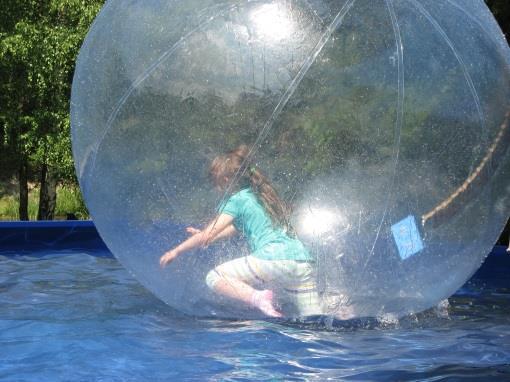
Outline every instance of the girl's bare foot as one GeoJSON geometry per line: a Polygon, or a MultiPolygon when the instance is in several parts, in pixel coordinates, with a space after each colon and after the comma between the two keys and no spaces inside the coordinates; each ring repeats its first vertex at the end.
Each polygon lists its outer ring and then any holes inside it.
{"type": "Polygon", "coordinates": [[[263,312],[267,316],[276,318],[284,316],[274,308],[273,303],[273,292],[270,290],[266,290],[258,291],[258,290],[253,292],[251,300],[251,305],[257,308],[263,312]]]}

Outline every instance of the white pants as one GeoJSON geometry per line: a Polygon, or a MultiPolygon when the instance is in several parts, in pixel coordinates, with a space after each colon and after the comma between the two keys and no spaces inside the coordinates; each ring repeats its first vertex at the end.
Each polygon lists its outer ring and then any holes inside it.
{"type": "Polygon", "coordinates": [[[266,260],[258,258],[254,256],[246,256],[229,261],[218,266],[209,272],[206,278],[207,285],[213,290],[217,281],[221,279],[225,280],[232,279],[244,282],[254,287],[260,286],[260,287],[274,290],[285,293],[285,300],[290,300],[296,307],[300,316],[306,316],[323,314],[320,307],[320,300],[318,296],[313,263],[290,260],[266,260]]]}

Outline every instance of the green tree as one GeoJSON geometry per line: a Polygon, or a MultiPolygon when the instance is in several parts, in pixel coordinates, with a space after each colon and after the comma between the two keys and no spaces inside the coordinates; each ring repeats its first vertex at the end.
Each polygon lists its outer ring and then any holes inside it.
{"type": "Polygon", "coordinates": [[[27,220],[28,190],[27,183],[31,172],[35,173],[41,185],[38,219],[44,220],[53,218],[56,200],[56,187],[59,180],[72,180],[74,176],[70,139],[69,104],[71,86],[76,57],[89,26],[102,5],[103,1],[59,0],[40,1],[30,0],[5,0],[0,11],[0,117],[2,140],[2,161],[1,170],[7,173],[17,171],[20,187],[20,219],[27,220]]]}

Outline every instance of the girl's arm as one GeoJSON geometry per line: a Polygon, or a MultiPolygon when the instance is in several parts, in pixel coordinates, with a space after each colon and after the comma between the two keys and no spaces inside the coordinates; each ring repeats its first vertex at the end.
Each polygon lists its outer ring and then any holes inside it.
{"type": "Polygon", "coordinates": [[[208,245],[217,241],[218,240],[226,238],[233,236],[238,233],[237,232],[237,231],[233,224],[231,224],[225,228],[220,232],[218,232],[216,236],[209,242],[205,245],[208,245]]]}
{"type": "MultiPolygon", "coordinates": [[[[233,224],[228,225],[223,231],[219,232],[208,244],[210,244],[218,240],[225,238],[230,237],[238,233],[237,232],[237,231],[233,224]]],[[[195,235],[203,231],[200,231],[202,230],[192,227],[187,227],[186,230],[190,235],[195,235]]]]}
{"type": "MultiPolygon", "coordinates": [[[[225,214],[220,214],[217,218],[210,223],[205,229],[200,232],[195,234],[174,248],[164,254],[160,259],[160,265],[164,267],[180,255],[193,249],[206,246],[220,237],[225,237],[226,235],[222,236],[222,232],[233,223],[234,218],[232,216],[225,214]]],[[[227,233],[231,233],[230,229],[227,233]]]]}

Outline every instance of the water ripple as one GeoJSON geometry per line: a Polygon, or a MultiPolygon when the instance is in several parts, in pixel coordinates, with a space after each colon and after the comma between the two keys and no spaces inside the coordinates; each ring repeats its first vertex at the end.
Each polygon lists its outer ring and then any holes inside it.
{"type": "Polygon", "coordinates": [[[508,285],[472,281],[450,300],[449,307],[441,313],[432,311],[390,323],[371,321],[331,327],[317,323],[313,324],[291,323],[283,325],[274,322],[205,320],[186,317],[166,306],[146,291],[112,258],[89,256],[83,252],[69,250],[41,257],[25,254],[0,256],[0,345],[1,349],[0,380],[13,381],[164,381],[321,381],[328,380],[365,381],[510,380],[510,306],[508,285]]]}

